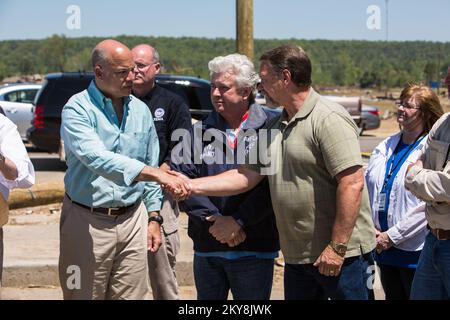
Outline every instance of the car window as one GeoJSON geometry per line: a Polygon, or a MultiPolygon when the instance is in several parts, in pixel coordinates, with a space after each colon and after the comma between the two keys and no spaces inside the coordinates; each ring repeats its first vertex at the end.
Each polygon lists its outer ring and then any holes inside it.
{"type": "Polygon", "coordinates": [[[207,110],[212,110],[213,108],[212,104],[210,100],[210,90],[208,85],[203,87],[192,85],[182,85],[171,82],[160,81],[158,84],[167,89],[177,94],[182,97],[189,107],[190,109],[207,110]]]}
{"type": "Polygon", "coordinates": [[[21,102],[26,103],[33,103],[35,97],[38,91],[38,89],[32,89],[28,90],[25,90],[24,93],[23,98],[21,102]]]}
{"type": "Polygon", "coordinates": [[[19,102],[18,100],[19,98],[17,92],[18,91],[14,91],[12,92],[6,93],[4,97],[5,97],[5,101],[15,102],[19,102]]]}
{"type": "Polygon", "coordinates": [[[42,94],[45,92],[45,97],[42,96],[43,102],[39,101],[41,97],[39,98],[37,103],[43,103],[46,107],[43,112],[48,116],[59,116],[61,112],[63,107],[71,97],[75,94],[87,89],[92,78],[72,79],[68,78],[64,78],[56,81],[49,81],[48,88],[47,90],[44,90],[42,94]]]}
{"type": "Polygon", "coordinates": [[[190,107],[193,109],[201,109],[201,105],[196,94],[194,87],[188,86],[180,86],[184,91],[185,95],[186,95],[189,102],[190,107]]]}
{"type": "Polygon", "coordinates": [[[196,87],[195,90],[197,97],[198,101],[200,102],[199,105],[200,105],[202,110],[213,110],[213,107],[210,96],[210,88],[208,87],[196,87]]]}
{"type": "Polygon", "coordinates": [[[5,94],[5,101],[15,102],[28,103],[32,103],[36,94],[38,90],[39,89],[28,89],[26,90],[19,90],[11,92],[5,94]]]}
{"type": "Polygon", "coordinates": [[[174,84],[176,83],[166,82],[162,82],[162,81],[157,83],[164,88],[180,96],[185,102],[189,107],[193,107],[191,105],[191,101],[190,101],[186,91],[184,87],[179,85],[174,84]]]}

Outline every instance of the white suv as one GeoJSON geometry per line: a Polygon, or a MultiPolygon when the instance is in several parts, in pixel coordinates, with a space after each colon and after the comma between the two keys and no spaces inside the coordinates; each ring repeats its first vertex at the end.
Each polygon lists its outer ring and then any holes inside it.
{"type": "Polygon", "coordinates": [[[0,112],[4,113],[17,127],[20,135],[24,141],[26,138],[26,132],[31,126],[31,122],[33,117],[32,108],[32,104],[37,93],[41,89],[42,85],[38,84],[11,84],[0,86],[0,112]]]}

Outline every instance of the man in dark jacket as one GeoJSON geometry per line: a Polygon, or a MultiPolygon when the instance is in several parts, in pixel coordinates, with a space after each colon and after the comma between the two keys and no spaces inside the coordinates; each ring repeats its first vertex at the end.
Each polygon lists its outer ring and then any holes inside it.
{"type": "MultiPolygon", "coordinates": [[[[188,233],[194,244],[194,277],[199,300],[227,299],[230,288],[234,299],[269,299],[272,287],[274,260],[278,255],[279,244],[267,178],[253,189],[240,195],[225,197],[194,196],[180,203],[180,207],[189,215],[188,233]]],[[[237,167],[247,153],[257,149],[257,131],[277,115],[254,103],[254,92],[259,79],[250,60],[245,55],[233,54],[224,57],[217,57],[209,62],[211,81],[211,97],[215,110],[207,119],[194,125],[190,137],[183,140],[191,143],[191,158],[186,160],[186,153],[183,153],[184,158],[176,162],[176,149],[173,150],[171,167],[175,170],[180,171],[191,178],[214,175],[237,167]]]]}
{"type": "MultiPolygon", "coordinates": [[[[175,144],[171,138],[173,132],[178,129],[184,129],[189,130],[191,126],[191,115],[188,107],[182,98],[168,90],[161,87],[155,83],[155,76],[159,73],[161,68],[159,54],[155,48],[145,44],[141,44],[132,49],[133,58],[137,69],[137,74],[133,84],[133,93],[147,104],[152,114],[160,146],[159,163],[160,168],[165,171],[169,170],[170,153],[175,144]]],[[[175,271],[176,257],[180,247],[180,240],[178,232],[178,222],[179,210],[177,204],[167,192],[164,196],[162,208],[160,212],[164,222],[160,224],[162,231],[161,246],[157,252],[148,251],[149,273],[154,300],[179,300],[179,294],[175,271]]]]}

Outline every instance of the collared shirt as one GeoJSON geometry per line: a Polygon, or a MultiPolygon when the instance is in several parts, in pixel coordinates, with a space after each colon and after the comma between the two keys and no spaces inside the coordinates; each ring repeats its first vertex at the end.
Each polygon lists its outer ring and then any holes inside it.
{"type": "MultiPolygon", "coordinates": [[[[191,126],[191,114],[187,105],[183,99],[178,95],[156,84],[155,87],[145,96],[140,99],[146,103],[152,113],[156,131],[158,135],[160,151],[159,158],[159,166],[164,162],[170,162],[170,153],[173,148],[178,142],[178,140],[172,141],[172,135],[175,130],[180,129],[190,130],[191,126]]],[[[166,225],[167,220],[165,219],[164,225],[166,225]]]]}
{"type": "Polygon", "coordinates": [[[146,165],[158,168],[159,145],[157,136],[151,115],[146,104],[131,95],[124,98],[123,118],[120,124],[111,100],[103,95],[92,80],[88,89],[72,96],[63,109],[62,115],[61,136],[64,142],[68,169],[64,178],[66,191],[72,200],[93,207],[116,207],[129,206],[141,198],[149,211],[157,211],[161,209],[162,194],[160,186],[153,182],[135,182],[134,180],[146,165]]]}
{"type": "Polygon", "coordinates": [[[10,190],[14,188],[29,188],[35,183],[35,174],[33,166],[29,158],[17,129],[16,125],[3,115],[0,113],[0,152],[15,164],[18,171],[18,177],[14,180],[7,180],[0,171],[0,191],[6,201],[8,199],[10,190]]]}
{"type": "MultiPolygon", "coordinates": [[[[178,140],[172,139],[172,135],[179,129],[184,129],[189,133],[191,126],[191,115],[188,106],[180,96],[156,84],[154,87],[146,96],[140,98],[148,107],[153,116],[153,120],[158,137],[160,150],[159,157],[159,165],[161,166],[163,162],[170,162],[171,151],[178,142],[178,140]]],[[[178,230],[178,210],[161,210],[160,213],[164,220],[162,227],[166,234],[170,234],[178,230]]]]}
{"type": "Polygon", "coordinates": [[[419,158],[424,157],[423,168],[413,166],[407,173],[405,179],[405,187],[420,199],[426,201],[426,218],[431,228],[436,228],[450,230],[450,194],[448,190],[450,190],[450,113],[446,113],[435,123],[430,131],[425,145],[419,158]]]}
{"type": "MultiPolygon", "coordinates": [[[[422,249],[425,237],[428,232],[426,229],[425,204],[405,188],[404,178],[407,168],[411,163],[415,163],[420,155],[421,151],[425,144],[427,138],[423,138],[413,149],[399,169],[393,180],[392,187],[389,197],[389,205],[387,213],[387,221],[388,227],[387,234],[397,248],[408,251],[417,251],[422,249]]],[[[379,221],[379,208],[378,201],[385,178],[386,174],[386,166],[401,138],[401,132],[383,140],[373,151],[367,168],[365,172],[365,177],[369,193],[369,197],[373,220],[377,229],[382,230],[379,221]]]]}
{"type": "MultiPolygon", "coordinates": [[[[179,203],[181,209],[189,215],[188,235],[192,238],[195,253],[206,253],[227,258],[241,256],[254,256],[255,252],[262,253],[275,257],[279,249],[278,234],[269,193],[269,185],[265,178],[255,188],[239,195],[219,197],[193,196],[179,203]],[[208,230],[212,223],[205,220],[206,216],[220,214],[224,216],[231,216],[237,221],[241,221],[244,226],[246,237],[245,241],[236,247],[230,247],[217,241],[208,230]]],[[[249,111],[248,119],[242,129],[236,149],[232,150],[225,137],[229,125],[220,114],[214,111],[204,120],[194,124],[190,138],[184,140],[173,150],[171,168],[193,178],[215,175],[238,167],[240,162],[246,159],[244,154],[257,152],[258,132],[276,114],[257,105],[251,105],[249,111]],[[180,150],[183,155],[189,154],[189,158],[176,158],[180,150]],[[192,152],[185,152],[181,149],[192,150],[192,152]],[[214,141],[208,137],[214,137],[214,141]],[[178,148],[184,145],[182,149],[178,148]]]]}
{"type": "MultiPolygon", "coordinates": [[[[260,164],[245,166],[252,170],[268,175],[271,196],[280,237],[280,245],[286,262],[293,264],[307,264],[314,263],[331,239],[332,230],[336,217],[336,194],[337,188],[336,175],[352,166],[363,166],[358,140],[357,127],[348,112],[341,106],[323,98],[311,88],[307,99],[294,117],[288,121],[285,109],[279,120],[270,122],[266,129],[278,130],[268,149],[272,169],[263,171],[268,166],[260,164]]],[[[348,245],[346,258],[367,253],[375,248],[375,235],[368,202],[367,189],[362,194],[360,211],[348,245]]]]}

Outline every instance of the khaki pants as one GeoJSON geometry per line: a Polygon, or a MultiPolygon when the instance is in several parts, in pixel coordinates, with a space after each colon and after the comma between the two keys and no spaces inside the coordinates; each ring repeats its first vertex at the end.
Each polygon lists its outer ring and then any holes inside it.
{"type": "Polygon", "coordinates": [[[178,210],[177,203],[171,198],[166,196],[162,206],[161,214],[165,221],[163,225],[161,233],[162,237],[162,244],[158,251],[155,253],[148,251],[148,258],[149,274],[152,290],[154,300],[179,300],[179,290],[175,272],[176,256],[178,254],[180,246],[180,240],[176,218],[178,217],[178,210]],[[166,224],[167,220],[167,228],[165,228],[166,224]]]}
{"type": "Polygon", "coordinates": [[[62,209],[60,225],[60,243],[59,276],[64,299],[144,299],[149,298],[149,285],[147,261],[147,214],[145,206],[142,202],[136,209],[117,217],[94,213],[73,203],[65,196],[62,209]]]}

